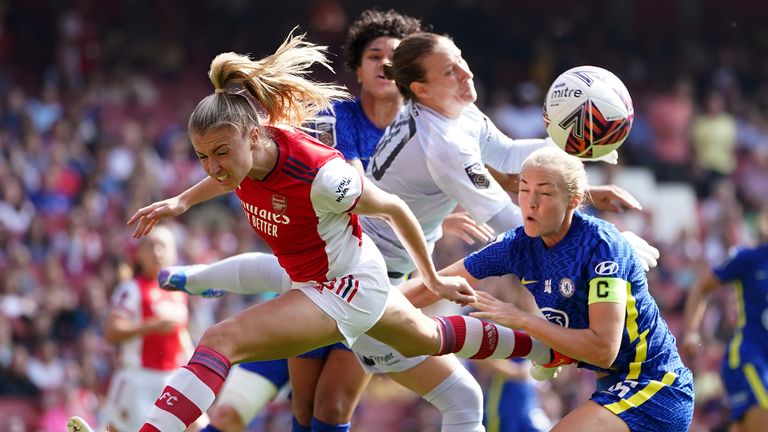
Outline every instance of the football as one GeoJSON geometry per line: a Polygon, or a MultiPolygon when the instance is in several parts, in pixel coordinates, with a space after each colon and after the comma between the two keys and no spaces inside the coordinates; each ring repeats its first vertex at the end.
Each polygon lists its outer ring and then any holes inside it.
{"type": "Polygon", "coordinates": [[[570,154],[584,159],[601,158],[617,148],[625,141],[631,130],[634,112],[630,95],[626,87],[618,77],[606,69],[593,66],[580,66],[565,71],[554,80],[545,98],[543,114],[547,132],[557,145],[570,154]]]}

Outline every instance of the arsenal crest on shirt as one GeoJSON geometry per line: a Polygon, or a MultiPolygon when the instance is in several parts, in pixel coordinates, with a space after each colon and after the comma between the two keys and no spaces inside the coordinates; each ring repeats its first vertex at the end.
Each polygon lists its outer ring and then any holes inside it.
{"type": "Polygon", "coordinates": [[[278,215],[282,215],[286,212],[287,208],[287,200],[284,196],[277,194],[272,194],[272,205],[274,212],[278,215]]]}

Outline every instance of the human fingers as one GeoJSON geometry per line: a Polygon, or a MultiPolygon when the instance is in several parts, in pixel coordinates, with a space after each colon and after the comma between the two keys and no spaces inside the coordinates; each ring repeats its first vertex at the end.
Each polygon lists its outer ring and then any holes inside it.
{"type": "Polygon", "coordinates": [[[479,229],[486,235],[489,242],[495,235],[496,234],[494,230],[486,223],[484,223],[479,225],[479,229]]]}
{"type": "Polygon", "coordinates": [[[495,315],[496,314],[490,313],[492,312],[479,311],[475,311],[469,313],[470,316],[475,318],[482,319],[488,319],[492,320],[495,315]]]}
{"type": "Polygon", "coordinates": [[[490,227],[485,224],[477,224],[473,219],[467,227],[467,231],[476,239],[484,243],[490,241],[493,237],[494,234],[490,227]]]}
{"type": "Polygon", "coordinates": [[[618,186],[613,186],[612,191],[614,196],[612,201],[618,201],[619,206],[626,207],[632,209],[638,210],[642,210],[642,207],[639,201],[630,193],[626,190],[618,186]]]}
{"type": "Polygon", "coordinates": [[[155,202],[136,211],[127,222],[128,225],[131,225],[138,221],[143,217],[147,217],[149,215],[157,208],[164,204],[161,202],[155,202]]]}
{"type": "Polygon", "coordinates": [[[138,239],[142,237],[147,235],[157,224],[159,220],[142,217],[139,221],[133,235],[134,238],[138,239]]]}

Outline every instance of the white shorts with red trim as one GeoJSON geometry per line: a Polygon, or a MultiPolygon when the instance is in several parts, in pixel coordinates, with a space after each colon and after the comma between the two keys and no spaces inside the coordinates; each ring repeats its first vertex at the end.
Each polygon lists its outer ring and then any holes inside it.
{"type": "Polygon", "coordinates": [[[351,271],[346,275],[323,283],[309,282],[294,283],[292,288],[301,290],[314,303],[336,321],[339,331],[345,338],[344,342],[349,346],[353,345],[359,336],[365,333],[376,324],[383,314],[388,300],[391,287],[384,262],[380,253],[369,237],[363,236],[362,251],[356,264],[350,267],[351,271]]]}
{"type": "Polygon", "coordinates": [[[366,373],[394,373],[406,371],[422,363],[428,356],[424,355],[410,358],[403,355],[392,347],[381,342],[367,335],[361,335],[351,347],[357,359],[366,373]]]}
{"type": "Polygon", "coordinates": [[[121,431],[139,430],[145,422],[149,411],[156,399],[162,392],[175,370],[167,371],[160,371],[145,369],[121,369],[114,374],[110,383],[105,406],[105,417],[108,424],[121,431]]]}

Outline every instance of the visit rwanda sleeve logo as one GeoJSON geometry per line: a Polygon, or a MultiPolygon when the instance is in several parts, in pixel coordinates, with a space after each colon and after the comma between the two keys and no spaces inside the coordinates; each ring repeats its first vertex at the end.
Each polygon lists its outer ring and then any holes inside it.
{"type": "Polygon", "coordinates": [[[344,177],[338,185],[335,191],[337,195],[336,202],[341,202],[345,198],[349,191],[349,185],[351,184],[352,178],[350,177],[344,177]]]}

